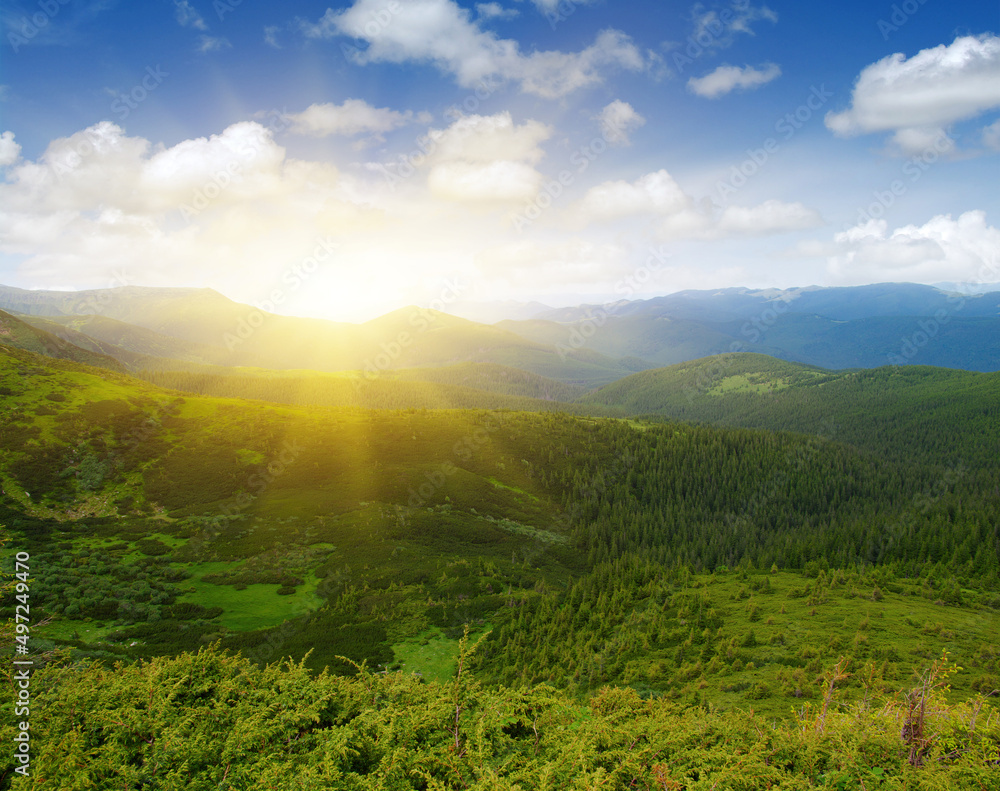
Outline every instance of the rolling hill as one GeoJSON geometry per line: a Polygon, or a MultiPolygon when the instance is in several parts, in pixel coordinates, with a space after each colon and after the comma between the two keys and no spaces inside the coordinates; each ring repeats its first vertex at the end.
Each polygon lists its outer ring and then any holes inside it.
{"type": "Polygon", "coordinates": [[[764,355],[747,353],[720,355],[636,374],[583,396],[578,403],[621,410],[626,415],[661,415],[671,419],[820,435],[902,461],[913,458],[988,468],[1000,455],[1000,437],[995,428],[1000,422],[1000,373],[984,373],[919,366],[905,366],[837,372],[780,360],[764,355]]]}
{"type": "Polygon", "coordinates": [[[107,368],[111,370],[123,371],[124,367],[117,359],[102,352],[99,347],[88,343],[86,347],[81,347],[54,334],[35,327],[17,317],[0,309],[0,345],[34,352],[51,358],[69,360],[89,365],[107,368]]]}

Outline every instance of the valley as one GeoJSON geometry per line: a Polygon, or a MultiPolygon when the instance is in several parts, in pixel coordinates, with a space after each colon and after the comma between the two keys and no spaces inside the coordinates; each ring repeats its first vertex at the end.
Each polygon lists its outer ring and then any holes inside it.
{"type": "MultiPolygon", "coordinates": [[[[9,345],[0,346],[0,513],[8,561],[16,547],[33,559],[34,646],[42,655],[150,668],[169,657],[238,655],[260,669],[283,659],[311,672],[358,680],[372,673],[448,686],[461,669],[483,687],[533,695],[550,688],[578,706],[615,688],[657,704],[794,723],[831,704],[830,672],[838,671],[834,709],[842,716],[873,699],[891,701],[947,656],[963,667],[948,678],[947,706],[977,699],[988,708],[1000,683],[1000,472],[1000,374],[909,365],[837,371],[752,353],[728,353],[619,375],[612,383],[580,376],[586,354],[561,367],[542,364],[534,346],[507,365],[473,358],[434,366],[328,371],[222,365],[116,324],[117,344],[83,349],[56,332],[74,323],[6,314],[9,345]]],[[[78,332],[107,333],[104,319],[80,324],[78,332]]]]}

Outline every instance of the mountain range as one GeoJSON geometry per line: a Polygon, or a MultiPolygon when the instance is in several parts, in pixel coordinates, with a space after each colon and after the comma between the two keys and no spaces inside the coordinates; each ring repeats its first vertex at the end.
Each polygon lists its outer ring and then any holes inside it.
{"type": "MultiPolygon", "coordinates": [[[[872,368],[887,365],[917,364],[977,371],[1000,370],[1000,290],[983,293],[949,291],[931,285],[890,284],[836,288],[690,290],[651,299],[552,308],[536,303],[490,303],[488,313],[521,317],[485,324],[438,311],[408,306],[360,325],[279,315],[233,301],[210,289],[127,287],[77,292],[31,291],[0,286],[0,305],[9,328],[15,320],[79,349],[115,361],[128,370],[197,370],[202,366],[365,372],[369,378],[397,370],[479,363],[521,370],[587,389],[611,383],[633,373],[725,353],[750,351],[826,369],[872,368]]],[[[21,329],[16,335],[37,346],[39,337],[21,329]]],[[[465,304],[460,310],[469,314],[476,308],[465,304]]]]}

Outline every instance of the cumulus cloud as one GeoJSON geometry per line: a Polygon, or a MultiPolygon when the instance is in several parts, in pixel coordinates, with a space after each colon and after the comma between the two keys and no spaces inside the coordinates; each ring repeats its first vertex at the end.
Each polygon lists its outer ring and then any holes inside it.
{"type": "Polygon", "coordinates": [[[644,175],[632,183],[622,180],[606,182],[591,188],[566,213],[570,222],[580,225],[615,221],[630,217],[651,217],[656,221],[658,236],[665,240],[695,239],[708,240],[724,238],[760,236],[790,232],[820,225],[823,221],[817,212],[801,204],[770,200],[753,207],[729,206],[719,213],[698,205],[694,198],[686,193],[665,169],[644,175]]]}
{"type": "Polygon", "coordinates": [[[831,248],[827,251],[828,271],[837,281],[847,283],[890,281],[936,282],[996,282],[1000,275],[1000,229],[987,223],[985,211],[976,210],[963,213],[955,220],[950,214],[935,216],[922,226],[908,225],[890,231],[884,219],[872,219],[835,235],[831,248]]]}
{"type": "Polygon", "coordinates": [[[370,133],[380,135],[415,122],[428,123],[431,119],[429,114],[423,113],[416,115],[411,111],[401,112],[386,108],[375,108],[363,100],[355,99],[347,99],[342,104],[324,103],[313,104],[300,113],[292,113],[285,117],[292,122],[291,131],[295,133],[315,137],[323,137],[331,135],[340,135],[351,136],[363,133],[370,133]]]}
{"type": "Polygon", "coordinates": [[[914,154],[925,150],[927,141],[934,141],[946,136],[948,127],[957,122],[973,118],[1000,105],[1000,38],[992,34],[958,37],[950,44],[922,50],[908,60],[903,53],[893,54],[863,69],[854,86],[850,108],[840,112],[829,112],[825,118],[826,126],[837,135],[846,136],[877,132],[893,132],[892,142],[901,154],[914,154]]]}
{"type": "Polygon", "coordinates": [[[775,64],[765,64],[758,69],[748,65],[742,68],[733,66],[720,66],[710,73],[702,77],[689,79],[687,86],[690,91],[700,96],[713,99],[724,95],[736,89],[753,89],[761,86],[775,79],[781,75],[781,69],[775,64]]]}
{"type": "Polygon", "coordinates": [[[456,201],[525,201],[535,197],[543,176],[532,167],[545,156],[541,144],[552,136],[552,128],[531,119],[518,126],[507,111],[490,116],[463,116],[444,130],[431,129],[427,136],[429,155],[426,159],[430,169],[427,182],[432,194],[439,198],[456,201]]]}
{"type": "Polygon", "coordinates": [[[0,167],[7,167],[17,162],[20,158],[21,146],[16,142],[14,133],[10,131],[4,131],[0,137],[0,167]]]}
{"type": "Polygon", "coordinates": [[[544,51],[524,54],[516,41],[498,38],[494,33],[482,30],[471,18],[471,12],[451,0],[414,0],[391,8],[379,0],[355,0],[353,5],[342,11],[328,10],[318,22],[303,24],[303,33],[312,38],[350,37],[367,43],[367,49],[355,51],[354,58],[360,64],[380,62],[400,63],[426,62],[451,75],[464,87],[473,87],[488,78],[501,78],[518,83],[524,92],[547,98],[558,98],[584,87],[601,83],[605,69],[617,67],[640,72],[648,66],[646,59],[630,38],[620,31],[606,30],[600,33],[592,45],[578,52],[544,51]]]}
{"type": "Polygon", "coordinates": [[[727,206],[719,218],[716,227],[720,235],[758,236],[795,231],[819,226],[824,222],[818,212],[808,208],[799,202],[789,203],[776,200],[770,200],[753,207],[727,206]]]}
{"type": "Polygon", "coordinates": [[[603,108],[595,119],[599,122],[604,139],[615,145],[630,145],[630,133],[636,129],[645,125],[646,119],[641,115],[629,104],[620,100],[616,100],[603,108]]]}
{"type": "Polygon", "coordinates": [[[540,144],[552,137],[553,131],[548,125],[530,119],[519,125],[515,124],[511,115],[507,110],[490,116],[468,115],[457,119],[445,130],[430,130],[428,136],[435,146],[434,156],[438,160],[450,160],[461,159],[479,162],[486,162],[497,159],[523,160],[530,163],[537,163],[545,154],[540,144]]]}
{"type": "Polygon", "coordinates": [[[693,203],[691,198],[685,194],[673,177],[664,169],[643,176],[631,183],[623,180],[605,182],[588,190],[580,201],[570,210],[583,223],[612,220],[640,214],[676,214],[690,207],[693,203]]]}
{"type": "MultiPolygon", "coordinates": [[[[53,140],[36,161],[16,161],[6,169],[6,180],[0,187],[0,252],[23,256],[22,272],[41,281],[100,283],[116,266],[159,273],[172,282],[199,281],[205,272],[238,273],[251,264],[264,271],[293,250],[313,242],[318,236],[365,225],[367,209],[352,202],[341,187],[339,171],[330,165],[289,159],[267,129],[253,121],[234,124],[215,136],[187,140],[168,148],[128,134],[111,122],[102,122],[69,137],[53,140]]],[[[13,138],[2,137],[12,156],[13,138]]]]}

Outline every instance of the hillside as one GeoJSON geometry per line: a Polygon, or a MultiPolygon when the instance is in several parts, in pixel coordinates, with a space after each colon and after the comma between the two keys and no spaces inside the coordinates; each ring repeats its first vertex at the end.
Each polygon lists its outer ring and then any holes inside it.
{"type": "Polygon", "coordinates": [[[29,351],[57,359],[70,360],[88,365],[123,371],[124,367],[114,358],[100,351],[98,347],[90,349],[80,347],[53,334],[37,328],[23,321],[18,317],[0,310],[0,346],[29,351]]]}
{"type": "Polygon", "coordinates": [[[227,350],[191,342],[161,334],[145,328],[99,315],[59,316],[45,317],[22,315],[20,320],[60,337],[80,347],[98,349],[103,353],[116,358],[131,370],[141,370],[152,365],[186,363],[206,365],[224,362],[228,354],[227,350]]]}
{"type": "Polygon", "coordinates": [[[726,354],[636,374],[581,397],[581,404],[618,409],[630,415],[659,415],[672,418],[778,431],[792,431],[820,435],[901,461],[917,458],[932,463],[983,467],[992,466],[1000,455],[1000,436],[995,430],[1000,421],[1000,374],[960,371],[920,366],[887,367],[864,371],[834,372],[754,354],[726,354]]]}
{"type": "Polygon", "coordinates": [[[0,286],[0,306],[24,314],[44,329],[53,329],[52,322],[85,335],[123,361],[132,370],[185,370],[199,364],[276,369],[306,369],[320,371],[367,371],[372,374],[403,368],[445,366],[471,362],[513,367],[576,386],[594,387],[649,366],[641,360],[619,360],[586,348],[562,353],[553,345],[532,341],[500,328],[480,324],[437,311],[409,306],[360,325],[278,315],[236,303],[209,289],[168,289],[131,287],[79,292],[26,291],[0,286]]]}
{"type": "Polygon", "coordinates": [[[352,406],[383,409],[502,409],[528,411],[594,412],[595,408],[585,408],[568,402],[584,393],[585,389],[521,370],[492,364],[466,363],[447,367],[392,370],[369,376],[362,372],[325,373],[312,371],[276,371],[260,369],[233,369],[207,366],[188,371],[142,371],[136,375],[161,387],[202,395],[245,398],[289,404],[328,406],[352,406]]]}
{"type": "MultiPolygon", "coordinates": [[[[961,653],[973,670],[955,683],[955,694],[969,694],[996,670],[997,658],[981,645],[996,641],[997,512],[995,468],[941,481],[940,468],[909,459],[901,463],[841,444],[792,434],[517,412],[308,408],[179,394],[112,372],[7,349],[0,357],[1,521],[38,564],[33,596],[38,617],[56,616],[41,645],[70,647],[81,656],[134,659],[191,650],[216,640],[261,662],[282,654],[347,673],[341,657],[448,678],[463,626],[485,637],[475,671],[484,680],[528,686],[547,680],[584,695],[608,683],[629,685],[652,694],[690,700],[696,685],[718,706],[739,706],[745,691],[763,684],[754,704],[782,715],[790,695],[843,655],[858,663],[881,657],[889,662],[882,684],[896,684],[945,646],[961,653]],[[897,629],[859,625],[868,618],[910,619],[915,639],[900,644],[897,629]],[[861,611],[850,600],[870,598],[878,587],[880,600],[861,611]],[[691,627],[692,604],[705,614],[691,627]],[[827,648],[809,653],[819,634],[827,648]]],[[[966,454],[969,436],[942,434],[942,454],[966,454]]]]}

